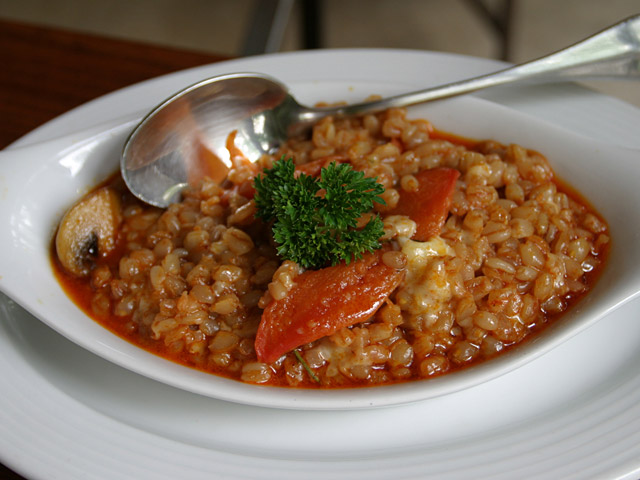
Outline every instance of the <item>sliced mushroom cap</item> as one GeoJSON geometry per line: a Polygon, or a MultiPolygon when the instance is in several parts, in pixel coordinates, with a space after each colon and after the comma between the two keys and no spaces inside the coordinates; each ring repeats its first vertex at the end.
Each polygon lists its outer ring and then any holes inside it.
{"type": "Polygon", "coordinates": [[[122,218],[119,195],[110,187],[103,187],[93,192],[74,205],[65,215],[60,223],[55,242],[58,258],[62,265],[69,273],[81,277],[89,274],[91,265],[99,256],[107,254],[115,248],[118,229],[122,218]]]}

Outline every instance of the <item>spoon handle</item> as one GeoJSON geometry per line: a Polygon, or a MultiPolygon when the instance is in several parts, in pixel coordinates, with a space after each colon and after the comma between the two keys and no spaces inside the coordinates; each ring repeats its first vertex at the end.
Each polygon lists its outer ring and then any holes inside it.
{"type": "Polygon", "coordinates": [[[347,116],[374,112],[393,107],[402,107],[463,94],[495,86],[522,81],[527,81],[540,83],[545,82],[600,78],[605,79],[623,79],[640,78],[640,14],[629,18],[582,41],[557,52],[541,58],[492,73],[410,93],[390,97],[377,101],[354,104],[339,108],[332,113],[347,116]]]}

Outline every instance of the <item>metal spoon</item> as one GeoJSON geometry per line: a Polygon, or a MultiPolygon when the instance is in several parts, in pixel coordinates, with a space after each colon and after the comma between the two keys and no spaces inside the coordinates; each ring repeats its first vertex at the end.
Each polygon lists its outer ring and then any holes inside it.
{"type": "Polygon", "coordinates": [[[494,86],[524,81],[546,82],[593,78],[636,78],[640,76],[640,15],[627,19],[583,41],[545,57],[486,75],[381,100],[333,108],[317,108],[302,106],[289,94],[286,86],[271,77],[256,73],[237,73],[210,78],[188,87],[166,100],[147,115],[133,131],[125,144],[121,160],[121,172],[130,190],[143,201],[163,208],[180,199],[180,192],[190,183],[205,175],[221,181],[226,177],[230,164],[226,142],[231,131],[236,130],[235,144],[251,160],[256,161],[262,154],[272,152],[289,137],[303,133],[324,116],[348,116],[376,112],[392,107],[402,107],[458,95],[494,86]]]}

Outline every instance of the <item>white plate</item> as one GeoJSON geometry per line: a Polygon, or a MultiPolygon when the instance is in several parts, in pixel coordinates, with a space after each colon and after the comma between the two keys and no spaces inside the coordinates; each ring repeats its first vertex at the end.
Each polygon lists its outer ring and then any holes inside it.
{"type": "MultiPolygon", "coordinates": [[[[411,108],[409,114],[418,118],[427,118],[440,128],[474,138],[486,138],[538,148],[549,157],[561,178],[570,178],[573,186],[589,194],[589,199],[609,221],[615,244],[602,279],[588,297],[556,323],[534,339],[489,362],[427,381],[402,383],[382,387],[332,390],[276,388],[246,384],[186,368],[136,347],[92,321],[65,295],[52,271],[49,256],[51,237],[60,216],[78,196],[117,169],[119,153],[132,125],[119,119],[109,128],[105,124],[30,147],[25,147],[0,154],[0,164],[7,170],[0,186],[4,191],[4,200],[0,207],[0,223],[8,226],[0,234],[0,270],[6,272],[0,279],[0,289],[63,336],[103,358],[148,377],[185,390],[218,399],[256,406],[295,409],[355,409],[397,405],[453,393],[490,380],[531,361],[587,327],[640,290],[640,255],[634,225],[640,223],[640,209],[621,207],[623,198],[628,206],[640,204],[640,194],[634,177],[640,174],[640,166],[635,160],[636,152],[589,140],[494,103],[471,97],[465,97],[411,108]],[[615,192],[601,188],[602,181],[616,184],[615,192]],[[603,168],[602,155],[607,156],[611,168],[603,168]]],[[[297,96],[310,98],[314,103],[325,97],[357,101],[374,92],[385,95],[397,88],[395,82],[387,83],[378,77],[375,81],[338,81],[288,82],[297,96]]]]}
{"type": "MultiPolygon", "coordinates": [[[[637,456],[640,384],[636,371],[640,360],[634,347],[640,337],[640,329],[636,326],[637,302],[633,302],[550,353],[523,368],[481,386],[460,393],[400,408],[353,412],[314,412],[269,410],[221,402],[168,387],[116,367],[69,343],[6,299],[1,304],[0,369],[4,383],[0,406],[0,457],[7,464],[33,478],[47,478],[57,475],[64,478],[239,478],[324,478],[328,475],[354,478],[459,477],[490,478],[627,476],[631,479],[640,467],[637,456]]],[[[420,77],[426,84],[491,70],[495,63],[447,55],[391,51],[341,51],[292,54],[248,59],[183,72],[133,87],[88,104],[24,138],[22,144],[48,139],[83,127],[113,120],[126,112],[136,115],[181,86],[210,75],[242,70],[260,70],[292,84],[328,79],[390,79],[400,91],[420,77]]],[[[520,89],[484,94],[488,98],[570,127],[582,133],[637,146],[633,127],[640,117],[635,108],[572,86],[520,89]]]]}

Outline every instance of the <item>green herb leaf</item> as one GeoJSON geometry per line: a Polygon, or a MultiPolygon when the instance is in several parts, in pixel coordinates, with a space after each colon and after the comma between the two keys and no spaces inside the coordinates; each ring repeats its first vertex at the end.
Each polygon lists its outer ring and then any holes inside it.
{"type": "Polygon", "coordinates": [[[284,157],[274,163],[273,168],[264,170],[263,174],[256,177],[254,183],[256,194],[254,198],[257,209],[256,216],[273,225],[272,229],[279,255],[286,259],[292,260],[306,268],[320,268],[330,264],[334,265],[343,260],[348,263],[361,257],[364,252],[380,248],[379,238],[384,234],[382,221],[378,215],[373,216],[363,228],[357,229],[358,219],[365,213],[371,210],[376,202],[384,205],[384,201],[380,196],[385,188],[373,178],[365,177],[363,172],[356,171],[348,164],[331,163],[328,167],[322,169],[320,180],[303,173],[296,179],[294,162],[284,157]]]}
{"type": "Polygon", "coordinates": [[[301,363],[303,367],[307,372],[312,380],[318,383],[321,383],[320,380],[307,363],[302,356],[299,350],[295,348],[294,353],[294,354],[299,362],[301,363]]]}

